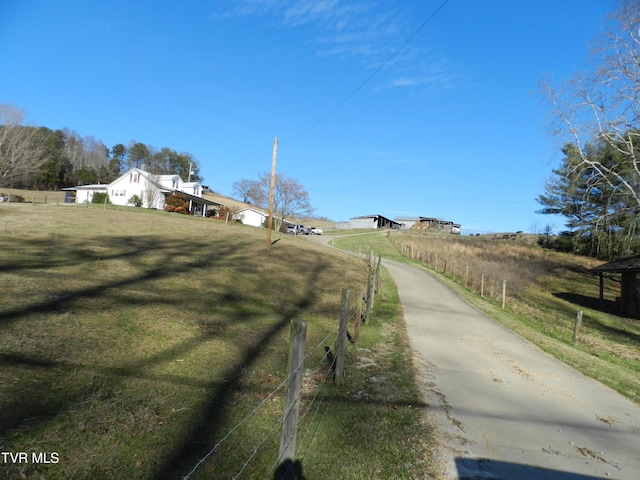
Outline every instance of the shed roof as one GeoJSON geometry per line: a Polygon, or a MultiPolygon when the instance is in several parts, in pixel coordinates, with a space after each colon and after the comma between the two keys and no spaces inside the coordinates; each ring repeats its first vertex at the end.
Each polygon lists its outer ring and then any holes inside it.
{"type": "Polygon", "coordinates": [[[247,207],[237,211],[235,214],[235,216],[242,214],[243,212],[250,211],[254,212],[259,215],[263,217],[268,217],[268,212],[263,211],[253,207],[247,207]]]}
{"type": "Polygon", "coordinates": [[[613,273],[617,273],[635,271],[640,271],[640,255],[637,255],[617,260],[601,265],[590,270],[592,272],[600,273],[601,272],[605,273],[608,272],[613,273]]]}

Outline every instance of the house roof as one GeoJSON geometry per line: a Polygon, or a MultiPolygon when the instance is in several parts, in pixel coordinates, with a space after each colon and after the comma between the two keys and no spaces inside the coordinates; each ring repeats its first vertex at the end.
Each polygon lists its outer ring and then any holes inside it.
{"type": "Polygon", "coordinates": [[[201,197],[195,196],[185,192],[178,190],[168,189],[168,191],[176,195],[181,195],[195,203],[205,205],[211,206],[215,205],[216,206],[220,206],[221,204],[201,197]]]}
{"type": "Polygon", "coordinates": [[[236,215],[246,211],[252,211],[264,217],[268,217],[268,213],[262,211],[252,207],[247,207],[240,210],[236,213],[236,215]]]}
{"type": "Polygon", "coordinates": [[[76,186],[64,188],[62,190],[66,191],[87,190],[106,190],[108,186],[108,184],[93,184],[89,185],[86,185],[76,186]]]}
{"type": "Polygon", "coordinates": [[[362,216],[352,217],[349,219],[376,219],[381,218],[389,220],[392,220],[385,217],[382,215],[376,214],[374,215],[366,215],[362,216]]]}
{"type": "Polygon", "coordinates": [[[600,273],[600,272],[604,273],[608,272],[613,273],[618,273],[636,271],[640,271],[640,255],[628,257],[610,262],[591,269],[590,272],[600,273]]]}
{"type": "Polygon", "coordinates": [[[374,221],[374,222],[378,224],[378,228],[380,228],[384,225],[391,225],[393,229],[402,225],[402,224],[381,215],[364,215],[366,216],[352,217],[350,218],[350,222],[354,220],[365,219],[370,219],[374,221]],[[380,223],[384,224],[381,227],[380,223]]]}

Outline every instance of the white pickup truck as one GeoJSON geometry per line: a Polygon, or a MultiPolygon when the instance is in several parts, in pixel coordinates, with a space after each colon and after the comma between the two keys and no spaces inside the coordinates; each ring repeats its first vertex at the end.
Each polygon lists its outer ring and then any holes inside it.
{"type": "Polygon", "coordinates": [[[311,227],[310,232],[310,234],[318,235],[322,235],[323,231],[322,228],[315,227],[311,227]]]}

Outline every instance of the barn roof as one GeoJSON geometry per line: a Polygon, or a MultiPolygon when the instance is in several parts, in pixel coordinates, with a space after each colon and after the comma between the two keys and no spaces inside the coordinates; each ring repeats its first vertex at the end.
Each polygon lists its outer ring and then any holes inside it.
{"type": "Polygon", "coordinates": [[[640,271],[640,255],[635,255],[637,256],[628,257],[610,262],[599,266],[594,268],[589,271],[597,273],[603,272],[604,273],[608,272],[613,273],[629,272],[634,271],[640,271]]]}

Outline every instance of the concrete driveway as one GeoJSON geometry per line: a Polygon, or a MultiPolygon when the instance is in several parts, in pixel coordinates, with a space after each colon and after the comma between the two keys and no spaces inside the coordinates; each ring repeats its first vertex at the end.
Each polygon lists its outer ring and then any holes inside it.
{"type": "Polygon", "coordinates": [[[569,480],[605,479],[640,480],[640,407],[600,383],[590,379],[551,357],[476,309],[424,270],[385,259],[383,263],[396,282],[413,346],[421,359],[424,389],[441,434],[446,478],[524,480],[532,479],[569,480]]]}

